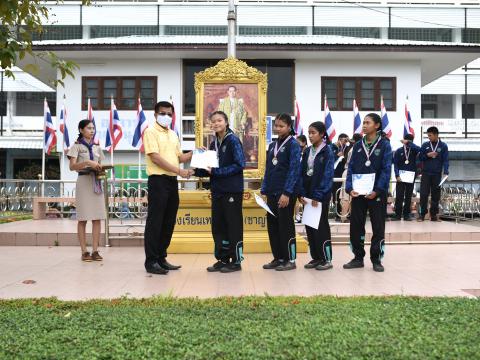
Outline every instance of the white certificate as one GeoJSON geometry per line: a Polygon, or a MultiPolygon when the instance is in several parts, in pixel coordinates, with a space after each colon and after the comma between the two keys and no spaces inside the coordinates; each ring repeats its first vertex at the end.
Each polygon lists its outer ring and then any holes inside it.
{"type": "Polygon", "coordinates": [[[255,195],[255,199],[257,204],[264,209],[269,213],[274,216],[276,215],[271,211],[271,210],[267,204],[265,202],[262,197],[261,197],[256,194],[253,195],[255,195]]]}
{"type": "Polygon", "coordinates": [[[312,200],[307,198],[303,198],[306,202],[303,209],[302,222],[305,225],[318,230],[320,220],[322,212],[322,203],[318,202],[318,203],[317,207],[313,207],[312,204],[312,200]]]}
{"type": "Polygon", "coordinates": [[[344,156],[340,156],[334,164],[334,169],[336,169],[339,164],[344,158],[344,156]]]}
{"type": "Polygon", "coordinates": [[[373,190],[375,181],[375,173],[370,173],[368,174],[352,174],[352,176],[353,190],[359,194],[360,195],[366,195],[370,194],[373,190]]]}
{"type": "Polygon", "coordinates": [[[407,183],[414,183],[415,176],[415,172],[411,171],[401,170],[399,170],[399,177],[400,177],[402,182],[407,183]]]}
{"type": "Polygon", "coordinates": [[[217,152],[212,150],[194,149],[193,152],[190,167],[195,168],[205,169],[210,168],[219,168],[217,152]]]}
{"type": "Polygon", "coordinates": [[[439,187],[441,187],[445,182],[448,178],[448,174],[447,176],[446,174],[439,184],[439,187]]]}

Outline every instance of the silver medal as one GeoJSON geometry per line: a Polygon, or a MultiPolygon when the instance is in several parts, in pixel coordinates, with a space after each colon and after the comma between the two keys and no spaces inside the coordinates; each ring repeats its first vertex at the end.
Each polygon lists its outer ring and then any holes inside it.
{"type": "Polygon", "coordinates": [[[312,176],[314,171],[312,170],[314,169],[308,169],[307,174],[307,176],[312,176]]]}
{"type": "Polygon", "coordinates": [[[371,161],[369,160],[368,159],[365,163],[365,166],[369,167],[371,165],[371,161]]]}
{"type": "Polygon", "coordinates": [[[409,165],[407,164],[409,164],[409,160],[405,160],[405,164],[409,165]]]}
{"type": "Polygon", "coordinates": [[[275,167],[278,163],[278,161],[276,157],[275,156],[272,160],[272,163],[275,167]]]}

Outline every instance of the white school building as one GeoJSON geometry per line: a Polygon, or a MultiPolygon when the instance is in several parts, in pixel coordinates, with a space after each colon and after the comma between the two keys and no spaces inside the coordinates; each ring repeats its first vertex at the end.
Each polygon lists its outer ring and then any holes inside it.
{"type": "MultiPolygon", "coordinates": [[[[253,2],[237,1],[237,57],[268,74],[267,111],[270,116],[283,112],[294,113],[295,98],[298,103],[304,130],[313,121],[323,120],[323,99],[326,94],[337,134],[353,134],[353,98],[357,101],[361,116],[371,112],[380,113],[380,96],[383,95],[393,133],[392,148],[399,148],[405,120],[405,107],[407,96],[417,143],[421,141],[420,133],[433,124],[438,127],[451,152],[451,178],[478,178],[471,165],[480,163],[480,62],[480,7],[453,0],[448,2],[404,4],[389,1],[336,4],[321,1],[253,2]]],[[[154,102],[173,99],[180,126],[182,149],[186,151],[194,147],[195,94],[193,87],[193,74],[215,64],[227,56],[227,1],[197,2],[97,2],[91,7],[67,1],[63,4],[51,4],[52,18],[46,23],[44,35],[35,42],[34,51],[55,51],[59,57],[75,61],[80,67],[73,78],[67,78],[64,86],[48,91],[5,91],[6,108],[0,140],[0,177],[13,178],[25,159],[41,159],[43,116],[43,98],[47,96],[56,124],[65,95],[71,143],[75,141],[78,121],[86,117],[88,97],[92,101],[96,123],[103,146],[108,122],[111,95],[115,100],[123,128],[123,138],[114,155],[116,164],[137,165],[137,151],[131,145],[136,119],[136,100],[140,95],[147,118],[152,123],[154,102]]],[[[46,83],[58,75],[44,65],[38,78],[46,83]]],[[[62,179],[73,179],[76,175],[67,170],[61,173],[62,179]]],[[[58,131],[58,151],[63,139],[58,131]]]]}

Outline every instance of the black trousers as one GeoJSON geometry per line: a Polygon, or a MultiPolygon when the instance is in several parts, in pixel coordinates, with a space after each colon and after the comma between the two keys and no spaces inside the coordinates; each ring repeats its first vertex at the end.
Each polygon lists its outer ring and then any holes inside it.
{"type": "Polygon", "coordinates": [[[145,230],[144,240],[145,256],[146,254],[145,267],[149,267],[156,262],[163,261],[167,256],[167,250],[170,244],[175,224],[179,204],[178,183],[176,177],[160,175],[153,175],[148,177],[148,211],[145,230]]]}
{"type": "Polygon", "coordinates": [[[306,226],[307,239],[309,244],[310,252],[313,260],[330,261],[332,260],[332,256],[331,235],[330,226],[328,220],[329,202],[324,202],[318,206],[322,206],[322,212],[320,220],[318,229],[306,226]]]}
{"type": "Polygon", "coordinates": [[[367,212],[368,210],[372,226],[373,233],[371,241],[370,254],[370,258],[372,262],[380,262],[384,255],[385,239],[385,210],[386,196],[377,196],[375,199],[369,200],[362,196],[352,198],[351,207],[350,230],[350,242],[352,251],[357,259],[363,259],[365,255],[364,245],[365,239],[365,228],[367,212]]]}
{"type": "Polygon", "coordinates": [[[409,218],[411,211],[411,200],[413,192],[414,187],[414,183],[410,183],[398,182],[396,186],[395,212],[396,216],[399,217],[403,216],[405,218],[409,218]]]}
{"type": "Polygon", "coordinates": [[[276,216],[267,213],[267,226],[270,244],[272,253],[275,260],[290,261],[294,261],[296,258],[296,238],[294,220],[293,218],[296,199],[295,197],[290,197],[288,206],[284,208],[278,208],[278,202],[280,195],[274,196],[267,196],[267,204],[272,211],[276,216]]]}
{"type": "Polygon", "coordinates": [[[335,182],[333,183],[332,192],[332,200],[333,202],[336,206],[336,211],[335,216],[336,218],[339,217],[342,212],[342,208],[340,200],[340,191],[338,191],[342,186],[342,182],[335,182]]]}
{"type": "Polygon", "coordinates": [[[226,263],[231,261],[239,264],[243,259],[243,215],[242,211],[243,193],[236,193],[234,194],[225,194],[219,197],[212,197],[212,206],[211,210],[212,220],[212,233],[215,245],[215,258],[226,263]]]}
{"type": "Polygon", "coordinates": [[[420,216],[423,217],[427,214],[428,210],[428,198],[431,193],[430,216],[433,217],[437,215],[439,211],[439,205],[441,190],[439,186],[441,179],[441,174],[430,175],[428,174],[423,174],[421,178],[420,195],[420,216]]]}

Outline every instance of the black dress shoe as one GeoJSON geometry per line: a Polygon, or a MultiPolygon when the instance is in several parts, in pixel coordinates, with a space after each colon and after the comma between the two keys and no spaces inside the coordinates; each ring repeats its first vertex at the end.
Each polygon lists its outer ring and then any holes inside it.
{"type": "Polygon", "coordinates": [[[358,259],[354,258],[349,262],[343,265],[344,270],[345,269],[349,269],[362,268],[364,267],[364,264],[363,259],[358,259]]]}
{"type": "Polygon", "coordinates": [[[222,273],[229,273],[239,271],[243,270],[242,269],[240,264],[233,263],[229,263],[221,268],[220,271],[222,273]]]}
{"type": "Polygon", "coordinates": [[[264,265],[263,264],[263,269],[274,269],[282,264],[283,263],[279,260],[275,259],[271,261],[271,262],[264,265]]]}
{"type": "Polygon", "coordinates": [[[171,264],[166,260],[162,260],[164,261],[159,262],[159,264],[163,269],[170,270],[177,270],[181,268],[181,265],[175,265],[171,264]]]}
{"type": "Polygon", "coordinates": [[[431,216],[430,220],[433,222],[439,222],[439,220],[437,216],[431,216]]]}
{"type": "Polygon", "coordinates": [[[207,267],[207,271],[210,272],[218,272],[224,267],[228,265],[228,264],[221,261],[217,261],[216,263],[211,266],[207,267]]]}
{"type": "Polygon", "coordinates": [[[401,220],[401,216],[395,216],[390,220],[395,221],[400,221],[401,220]]]}
{"type": "Polygon", "coordinates": [[[155,263],[151,265],[146,267],[146,271],[149,273],[154,274],[164,275],[168,274],[169,270],[162,267],[157,263],[155,263]]]}
{"type": "Polygon", "coordinates": [[[281,265],[275,268],[276,271],[287,271],[296,269],[296,265],[295,262],[287,261],[283,262],[282,261],[281,265]]]}
{"type": "Polygon", "coordinates": [[[412,218],[410,217],[404,217],[404,221],[412,221],[412,218]]]}
{"type": "Polygon", "coordinates": [[[373,270],[376,272],[384,272],[384,268],[382,264],[380,262],[377,262],[373,263],[373,270]]]}
{"type": "Polygon", "coordinates": [[[322,262],[319,260],[311,260],[310,262],[304,265],[304,268],[307,269],[312,269],[317,267],[315,266],[317,266],[322,262]]]}

